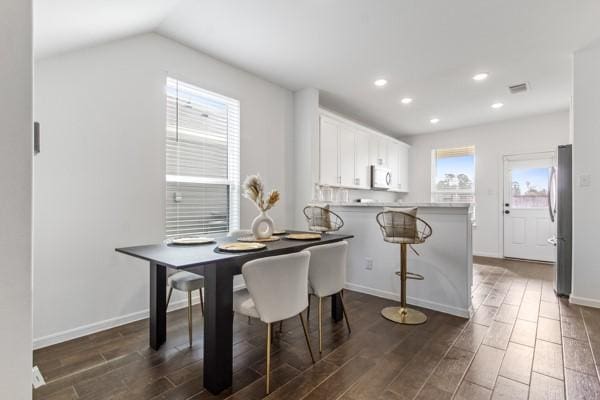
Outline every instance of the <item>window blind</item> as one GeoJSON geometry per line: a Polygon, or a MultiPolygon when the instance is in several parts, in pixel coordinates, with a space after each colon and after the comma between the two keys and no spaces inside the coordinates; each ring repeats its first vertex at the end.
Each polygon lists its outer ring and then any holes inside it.
{"type": "Polygon", "coordinates": [[[167,78],[166,93],[166,182],[166,237],[173,237],[217,233],[239,228],[239,146],[240,106],[239,101],[208,91],[172,78],[167,78]]]}
{"type": "Polygon", "coordinates": [[[448,202],[475,203],[475,146],[466,147],[443,149],[437,149],[432,151],[432,171],[431,202],[448,202]]]}

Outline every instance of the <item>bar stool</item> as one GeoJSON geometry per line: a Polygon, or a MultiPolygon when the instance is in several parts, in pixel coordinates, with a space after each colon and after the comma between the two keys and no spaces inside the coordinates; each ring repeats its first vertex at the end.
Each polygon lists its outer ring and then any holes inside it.
{"type": "Polygon", "coordinates": [[[314,205],[308,205],[303,209],[303,213],[306,218],[308,225],[308,231],[327,233],[338,231],[344,226],[344,222],[342,218],[331,210],[326,205],[325,207],[314,205]]]}
{"type": "Polygon", "coordinates": [[[423,313],[417,310],[407,307],[407,300],[406,283],[407,279],[423,280],[424,276],[414,273],[407,272],[407,246],[410,246],[418,254],[412,247],[413,244],[419,244],[424,243],[426,239],[430,237],[432,233],[432,228],[427,222],[416,216],[417,212],[417,208],[385,208],[384,211],[377,214],[376,220],[380,227],[384,241],[389,243],[400,244],[401,270],[395,274],[400,277],[401,289],[400,293],[401,301],[401,307],[386,307],[381,312],[382,316],[396,323],[413,325],[426,323],[428,317],[423,313]]]}

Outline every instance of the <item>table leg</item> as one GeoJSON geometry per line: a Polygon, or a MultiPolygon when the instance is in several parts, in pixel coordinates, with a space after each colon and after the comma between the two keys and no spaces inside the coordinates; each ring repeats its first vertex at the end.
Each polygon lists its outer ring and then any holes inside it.
{"type": "Polygon", "coordinates": [[[152,262],[150,264],[150,320],[149,329],[150,347],[157,351],[166,340],[166,267],[152,262]]]}
{"type": "Polygon", "coordinates": [[[233,342],[233,275],[229,266],[221,264],[211,264],[205,266],[204,276],[205,280],[204,315],[204,365],[203,370],[204,378],[203,382],[206,389],[215,395],[232,386],[233,342]]]}
{"type": "Polygon", "coordinates": [[[343,310],[339,292],[338,293],[331,296],[331,317],[334,321],[338,322],[342,320],[343,318],[343,310]]]}

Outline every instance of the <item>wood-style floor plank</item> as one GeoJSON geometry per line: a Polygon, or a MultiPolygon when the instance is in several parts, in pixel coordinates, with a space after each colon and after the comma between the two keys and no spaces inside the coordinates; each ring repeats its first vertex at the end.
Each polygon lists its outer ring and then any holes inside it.
{"type": "MultiPolygon", "coordinates": [[[[293,399],[399,400],[420,399],[519,399],[528,397],[533,400],[597,399],[600,392],[597,363],[600,358],[600,310],[575,305],[555,297],[552,291],[552,269],[549,265],[476,257],[474,266],[473,302],[475,314],[471,321],[427,310],[428,323],[417,326],[397,325],[380,317],[381,308],[398,303],[347,290],[345,298],[353,332],[349,335],[344,322],[335,323],[329,317],[323,320],[323,353],[313,365],[308,354],[303,333],[297,318],[285,321],[283,332],[275,331],[272,350],[272,394],[267,398],[276,400],[293,399]]],[[[195,306],[193,346],[188,348],[186,309],[168,313],[168,340],[158,352],[148,348],[148,320],[143,320],[35,351],[34,363],[40,367],[48,384],[32,392],[34,400],[191,400],[260,399],[264,397],[266,328],[263,323],[236,316],[233,329],[234,376],[232,388],[214,396],[202,387],[203,357],[202,321],[199,307],[195,306]]],[[[318,342],[317,318],[314,301],[308,328],[314,351],[318,342]]],[[[329,301],[323,314],[329,316],[329,301]]]]}

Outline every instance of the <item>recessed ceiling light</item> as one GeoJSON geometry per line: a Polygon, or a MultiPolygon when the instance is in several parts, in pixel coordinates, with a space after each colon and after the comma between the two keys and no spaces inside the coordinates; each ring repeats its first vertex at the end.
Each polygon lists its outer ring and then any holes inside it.
{"type": "Polygon", "coordinates": [[[408,97],[406,97],[401,99],[401,103],[407,105],[413,102],[413,99],[408,97]]]}
{"type": "Polygon", "coordinates": [[[382,87],[386,85],[388,83],[386,79],[378,79],[374,81],[374,85],[378,87],[382,87]]]}
{"type": "Polygon", "coordinates": [[[436,124],[440,122],[440,119],[436,117],[431,119],[430,118],[430,123],[432,124],[436,124]]]}
{"type": "Polygon", "coordinates": [[[494,109],[498,109],[503,107],[505,105],[503,104],[504,103],[498,102],[493,104],[490,106],[494,109]]]}
{"type": "Polygon", "coordinates": [[[476,81],[482,81],[488,78],[489,74],[487,73],[481,72],[483,73],[479,73],[473,76],[472,79],[476,81]]]}

